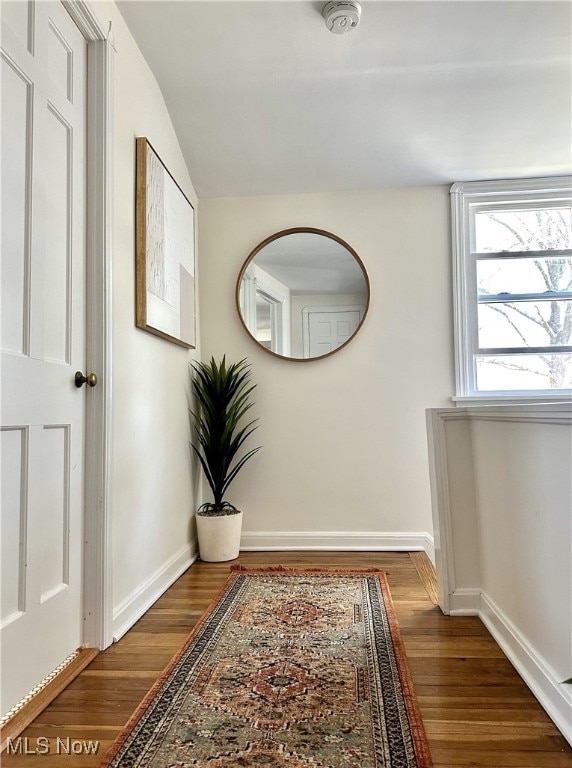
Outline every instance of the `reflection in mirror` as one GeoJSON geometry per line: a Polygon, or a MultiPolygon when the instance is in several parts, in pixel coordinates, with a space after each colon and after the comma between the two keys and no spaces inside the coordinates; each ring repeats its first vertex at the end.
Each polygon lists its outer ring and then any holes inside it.
{"type": "Polygon", "coordinates": [[[369,282],[363,264],[352,248],[334,235],[317,229],[299,228],[281,232],[267,239],[253,250],[242,269],[237,283],[237,303],[242,321],[251,336],[263,347],[276,355],[297,360],[307,360],[328,355],[345,345],[358,330],[366,314],[369,302],[369,282]]]}

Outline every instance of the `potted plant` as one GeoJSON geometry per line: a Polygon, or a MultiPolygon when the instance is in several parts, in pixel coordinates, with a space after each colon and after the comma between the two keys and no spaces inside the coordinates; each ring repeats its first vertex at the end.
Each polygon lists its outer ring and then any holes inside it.
{"type": "Polygon", "coordinates": [[[242,519],[242,512],[223,498],[233,480],[245,464],[261,447],[251,449],[240,458],[236,458],[243,444],[256,428],[256,419],[244,424],[245,416],[253,405],[250,396],[255,387],[250,381],[250,366],[245,359],[227,366],[225,356],[219,364],[212,357],[210,363],[197,362],[192,364],[192,391],[196,404],[191,416],[193,431],[192,447],[200,462],[214,499],[201,505],[196,516],[200,558],[208,562],[221,562],[235,559],[239,554],[242,519]]]}

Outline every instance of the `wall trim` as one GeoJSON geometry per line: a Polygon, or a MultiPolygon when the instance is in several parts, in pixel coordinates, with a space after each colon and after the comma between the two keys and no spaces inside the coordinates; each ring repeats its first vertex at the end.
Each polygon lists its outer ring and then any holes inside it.
{"type": "Polygon", "coordinates": [[[548,715],[562,733],[565,739],[572,745],[572,693],[570,686],[562,685],[553,669],[528,641],[498,606],[485,592],[481,591],[479,617],[548,715]]]}
{"type": "Polygon", "coordinates": [[[87,367],[98,374],[99,384],[88,398],[87,426],[90,437],[87,449],[84,585],[85,584],[84,644],[104,650],[112,641],[112,559],[111,526],[113,455],[113,369],[112,198],[112,171],[113,69],[114,48],[108,40],[92,40],[88,47],[88,164],[87,168],[88,190],[87,222],[88,226],[88,288],[86,296],[87,312],[87,367]]]}
{"type": "Polygon", "coordinates": [[[117,642],[165,592],[198,558],[198,542],[194,538],[191,543],[186,545],[171,557],[142,583],[118,605],[113,614],[113,641],[117,642]]]}
{"type": "Polygon", "coordinates": [[[545,391],[541,394],[532,393],[527,395],[510,393],[487,395],[481,392],[481,395],[463,396],[454,396],[450,399],[458,407],[479,407],[514,406],[561,404],[570,406],[572,403],[571,389],[565,390],[554,390],[550,392],[545,391]]]}
{"type": "Polygon", "coordinates": [[[386,533],[374,532],[298,532],[294,531],[278,532],[243,532],[241,539],[241,550],[250,551],[314,550],[321,551],[425,551],[433,563],[435,558],[433,537],[429,533],[419,532],[390,532],[386,533]]]}
{"type": "Polygon", "coordinates": [[[449,596],[449,614],[453,616],[478,616],[481,605],[481,590],[478,588],[457,588],[449,596]]]}
{"type": "Polygon", "coordinates": [[[424,545],[424,550],[434,567],[436,559],[434,537],[429,533],[422,534],[425,538],[424,545]]]}
{"type": "Polygon", "coordinates": [[[106,30],[92,0],[63,0],[64,6],[87,42],[87,183],[86,328],[87,370],[96,372],[100,384],[87,396],[85,476],[83,592],[83,643],[87,646],[103,649],[112,643],[112,581],[111,510],[113,395],[112,237],[113,133],[113,60],[115,51],[110,28],[106,30]]]}
{"type": "Polygon", "coordinates": [[[94,9],[90,0],[62,0],[62,3],[86,39],[90,41],[103,40],[107,39],[107,31],[101,22],[94,9]]]}
{"type": "Polygon", "coordinates": [[[514,193],[531,191],[542,192],[560,192],[563,186],[570,186],[572,182],[572,176],[565,176],[544,177],[529,179],[515,179],[480,181],[464,182],[455,182],[450,189],[450,193],[455,195],[474,196],[483,196],[504,195],[508,190],[514,193]]]}
{"type": "Polygon", "coordinates": [[[428,409],[444,421],[455,420],[536,423],[562,425],[572,425],[572,401],[561,398],[560,402],[532,402],[519,405],[510,405],[499,403],[492,405],[478,405],[441,409],[428,409]]]}

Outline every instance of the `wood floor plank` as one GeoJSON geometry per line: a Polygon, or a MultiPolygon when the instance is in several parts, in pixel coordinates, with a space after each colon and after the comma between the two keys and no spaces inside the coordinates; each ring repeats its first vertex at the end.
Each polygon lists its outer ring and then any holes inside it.
{"type": "MultiPolygon", "coordinates": [[[[241,554],[239,562],[250,566],[276,564],[312,567],[380,567],[386,571],[424,724],[427,732],[435,768],[572,768],[572,751],[479,620],[474,617],[445,617],[434,603],[425,582],[432,575],[426,567],[422,578],[417,562],[408,553],[256,552],[241,554]]],[[[22,734],[32,751],[40,738],[49,738],[53,754],[2,755],[2,768],[96,768],[106,750],[225,582],[230,570],[230,564],[209,564],[196,562],[119,642],[96,658],[82,673],[22,734]],[[99,741],[98,754],[55,754],[56,738],[81,742],[99,741]]]]}
{"type": "Polygon", "coordinates": [[[414,564],[420,579],[429,596],[432,603],[438,605],[437,585],[435,568],[424,551],[418,552],[410,552],[410,557],[414,564]]]}

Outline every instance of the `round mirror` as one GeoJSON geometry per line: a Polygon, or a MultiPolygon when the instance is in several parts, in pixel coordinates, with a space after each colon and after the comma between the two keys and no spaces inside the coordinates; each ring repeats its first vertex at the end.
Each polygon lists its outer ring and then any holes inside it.
{"type": "Polygon", "coordinates": [[[238,277],[236,298],[239,315],[248,333],[268,352],[284,358],[302,361],[324,357],[344,347],[356,333],[364,320],[369,304],[369,281],[363,264],[353,249],[337,236],[322,230],[310,228],[296,228],[283,231],[271,236],[258,245],[248,257],[238,277]]]}

